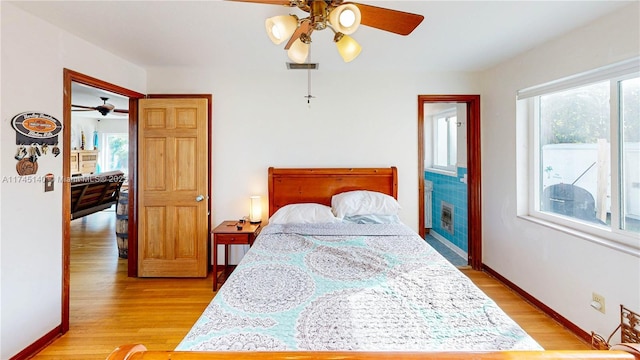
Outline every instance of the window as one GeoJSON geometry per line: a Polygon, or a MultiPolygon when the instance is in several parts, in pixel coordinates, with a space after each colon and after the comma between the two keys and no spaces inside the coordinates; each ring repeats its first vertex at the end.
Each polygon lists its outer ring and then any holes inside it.
{"type": "Polygon", "coordinates": [[[621,199],[620,203],[621,219],[621,228],[639,233],[640,213],[640,94],[640,78],[636,77],[631,79],[627,79],[619,82],[620,108],[621,153],[620,166],[621,176],[621,199]]]}
{"type": "Polygon", "coordinates": [[[520,113],[526,115],[529,126],[529,168],[525,171],[532,176],[528,183],[528,215],[628,245],[640,249],[640,141],[640,79],[638,71],[638,58],[628,61],[540,86],[523,90],[518,93],[520,113]]]}
{"type": "Polygon", "coordinates": [[[436,115],[433,118],[434,133],[433,142],[433,167],[445,170],[452,171],[456,171],[457,153],[457,116],[456,109],[451,109],[436,115]]]}
{"type": "Polygon", "coordinates": [[[129,151],[128,140],[128,133],[104,133],[102,142],[104,145],[100,152],[102,171],[104,172],[108,171],[119,170],[128,175],[128,155],[129,151]]]}

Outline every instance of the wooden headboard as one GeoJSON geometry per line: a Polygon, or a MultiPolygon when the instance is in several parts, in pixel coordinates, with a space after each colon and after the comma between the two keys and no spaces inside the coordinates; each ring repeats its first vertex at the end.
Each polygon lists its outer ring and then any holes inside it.
{"type": "Polygon", "coordinates": [[[397,167],[381,168],[279,168],[269,167],[268,175],[269,216],[273,215],[279,208],[288,204],[303,203],[318,203],[331,206],[331,196],[342,192],[356,190],[367,190],[381,192],[392,196],[397,199],[397,167]]]}

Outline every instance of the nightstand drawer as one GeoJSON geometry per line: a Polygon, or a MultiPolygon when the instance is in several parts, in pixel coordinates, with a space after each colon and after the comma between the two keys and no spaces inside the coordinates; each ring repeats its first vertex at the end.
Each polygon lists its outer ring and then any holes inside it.
{"type": "Polygon", "coordinates": [[[249,244],[249,234],[217,234],[215,235],[216,239],[216,243],[221,244],[249,244]]]}

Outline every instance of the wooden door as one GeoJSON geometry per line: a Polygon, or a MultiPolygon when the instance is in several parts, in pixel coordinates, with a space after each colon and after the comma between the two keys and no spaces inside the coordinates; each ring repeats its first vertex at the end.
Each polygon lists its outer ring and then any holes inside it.
{"type": "Polygon", "coordinates": [[[208,138],[207,99],[167,99],[141,99],[139,103],[138,138],[138,275],[142,277],[207,277],[208,203],[208,138]]]}

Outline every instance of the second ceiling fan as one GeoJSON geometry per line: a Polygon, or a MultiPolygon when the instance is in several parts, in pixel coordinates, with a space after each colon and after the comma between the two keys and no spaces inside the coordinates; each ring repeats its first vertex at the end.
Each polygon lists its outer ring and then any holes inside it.
{"type": "Polygon", "coordinates": [[[77,109],[72,109],[72,111],[98,111],[103,117],[110,113],[124,114],[128,114],[128,109],[118,109],[112,104],[106,102],[110,98],[104,97],[100,97],[101,101],[102,99],[104,103],[94,107],[79,105],[72,105],[72,107],[77,109]]]}
{"type": "Polygon", "coordinates": [[[347,2],[340,0],[229,0],[231,1],[281,5],[289,7],[296,7],[308,13],[307,17],[301,19],[294,15],[284,15],[268,18],[265,23],[268,36],[277,45],[289,39],[284,49],[288,51],[289,58],[296,63],[304,63],[308,55],[311,41],[311,33],[316,30],[331,29],[334,33],[334,41],[341,56],[345,62],[350,62],[358,56],[361,50],[360,45],[349,35],[356,31],[360,24],[401,35],[407,36],[425,19],[422,15],[357,3],[347,2]]]}

